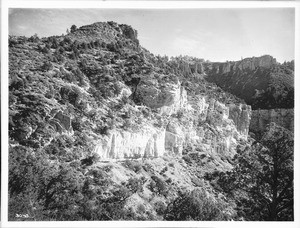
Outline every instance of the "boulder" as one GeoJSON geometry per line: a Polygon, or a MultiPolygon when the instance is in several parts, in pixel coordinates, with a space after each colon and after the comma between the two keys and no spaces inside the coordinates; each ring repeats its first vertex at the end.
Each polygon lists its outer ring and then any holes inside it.
{"type": "Polygon", "coordinates": [[[60,123],[62,127],[63,126],[66,131],[69,131],[71,127],[71,118],[68,116],[63,114],[62,111],[60,111],[52,118],[59,120],[60,123]]]}

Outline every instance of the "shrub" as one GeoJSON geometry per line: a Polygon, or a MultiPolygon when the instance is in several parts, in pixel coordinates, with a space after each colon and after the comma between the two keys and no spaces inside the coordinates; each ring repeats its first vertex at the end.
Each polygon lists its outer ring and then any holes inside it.
{"type": "Polygon", "coordinates": [[[45,63],[41,66],[41,70],[45,71],[45,72],[53,69],[53,67],[51,63],[52,62],[46,61],[48,62],[43,62],[45,63]]]}
{"type": "Polygon", "coordinates": [[[17,43],[18,45],[18,41],[12,37],[9,37],[9,47],[12,47],[16,45],[17,43]]]}
{"type": "Polygon", "coordinates": [[[151,176],[152,181],[151,181],[149,185],[149,189],[153,192],[157,193],[166,197],[168,194],[168,187],[167,183],[158,177],[156,176],[151,176]]]}
{"type": "Polygon", "coordinates": [[[77,26],[76,25],[72,25],[70,29],[70,32],[73,33],[77,30],[77,26]]]}
{"type": "Polygon", "coordinates": [[[72,42],[72,41],[69,37],[65,37],[62,43],[65,44],[71,44],[72,42]]]}
{"type": "Polygon", "coordinates": [[[167,207],[165,203],[161,201],[158,201],[154,203],[154,208],[155,210],[158,215],[162,215],[164,214],[166,209],[167,209],[167,207]]]}
{"type": "Polygon", "coordinates": [[[126,186],[130,191],[134,193],[139,192],[143,192],[143,181],[141,179],[137,178],[130,178],[127,183],[126,186]]]}
{"type": "Polygon", "coordinates": [[[198,187],[203,187],[204,184],[203,181],[196,177],[191,177],[191,180],[194,185],[198,187]]]}
{"type": "Polygon", "coordinates": [[[108,166],[104,166],[103,169],[105,172],[110,172],[112,170],[113,166],[111,165],[106,165],[108,166]]]}
{"type": "Polygon", "coordinates": [[[143,169],[148,173],[154,173],[154,170],[151,164],[146,163],[146,164],[143,165],[143,169]]]}
{"type": "Polygon", "coordinates": [[[182,158],[187,164],[191,164],[193,162],[190,156],[188,155],[184,155],[182,158]]]}
{"type": "Polygon", "coordinates": [[[204,190],[197,188],[190,192],[184,193],[180,195],[172,202],[168,206],[164,216],[165,219],[171,221],[169,220],[181,221],[188,220],[207,221],[230,220],[229,216],[223,212],[226,208],[226,204],[222,201],[218,201],[214,200],[210,197],[207,196],[204,190]]]}
{"type": "Polygon", "coordinates": [[[137,209],[138,213],[142,214],[146,212],[146,209],[144,205],[143,204],[139,204],[137,207],[137,209]]]}
{"type": "Polygon", "coordinates": [[[170,165],[169,166],[174,168],[175,164],[172,162],[168,164],[170,165]]]}
{"type": "Polygon", "coordinates": [[[129,160],[125,160],[123,164],[123,166],[134,171],[135,173],[139,173],[142,169],[142,165],[139,163],[141,162],[129,160]]]}
{"type": "Polygon", "coordinates": [[[89,166],[99,161],[100,159],[99,155],[97,154],[93,154],[93,155],[88,157],[81,160],[81,164],[87,166],[89,166]]]}
{"type": "Polygon", "coordinates": [[[160,171],[160,175],[163,175],[168,169],[167,165],[165,168],[164,168],[160,171]]]}
{"type": "Polygon", "coordinates": [[[70,163],[70,167],[73,167],[75,169],[79,168],[81,164],[81,162],[77,160],[74,161],[73,161],[70,163]]]}
{"type": "Polygon", "coordinates": [[[48,46],[46,46],[42,48],[41,51],[42,53],[46,54],[50,53],[50,50],[48,46]]]}
{"type": "Polygon", "coordinates": [[[36,33],[27,40],[31,42],[37,43],[40,39],[36,33]]]}
{"type": "Polygon", "coordinates": [[[82,119],[78,117],[77,117],[73,119],[71,123],[72,125],[73,130],[76,131],[82,132],[81,131],[83,130],[82,119]]]}
{"type": "Polygon", "coordinates": [[[62,103],[66,103],[67,101],[75,107],[78,107],[79,104],[82,96],[80,89],[74,86],[71,87],[67,85],[62,87],[61,86],[60,93],[62,100],[61,98],[62,103]]]}

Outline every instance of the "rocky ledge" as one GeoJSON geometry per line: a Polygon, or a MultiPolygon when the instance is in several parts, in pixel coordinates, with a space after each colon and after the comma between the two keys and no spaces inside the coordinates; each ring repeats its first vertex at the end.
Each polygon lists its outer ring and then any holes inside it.
{"type": "Polygon", "coordinates": [[[250,70],[252,71],[258,68],[263,68],[267,69],[272,67],[277,64],[277,63],[276,59],[269,55],[263,55],[265,56],[258,57],[246,58],[239,61],[233,62],[217,63],[213,64],[213,71],[217,74],[223,74],[227,73],[231,71],[234,71],[241,70],[239,71],[250,70]]]}

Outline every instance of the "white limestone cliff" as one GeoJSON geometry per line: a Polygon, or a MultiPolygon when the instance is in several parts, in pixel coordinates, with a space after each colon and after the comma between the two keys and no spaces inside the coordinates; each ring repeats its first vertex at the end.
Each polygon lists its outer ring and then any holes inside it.
{"type": "Polygon", "coordinates": [[[195,103],[187,100],[186,90],[178,84],[168,85],[159,91],[154,93],[154,88],[143,86],[139,88],[144,96],[143,103],[152,108],[156,107],[159,113],[165,116],[169,122],[167,126],[159,128],[151,125],[141,126],[139,130],[134,131],[116,130],[111,131],[108,135],[103,136],[96,142],[95,152],[99,155],[102,160],[136,158],[143,158],[160,157],[166,154],[177,156],[181,156],[183,149],[189,145],[194,145],[203,152],[212,153],[223,154],[230,157],[235,154],[238,141],[247,139],[251,115],[251,107],[244,104],[234,105],[236,104],[226,105],[214,99],[198,96],[195,103]],[[178,113],[178,111],[182,112],[185,119],[177,118],[171,115],[178,113]],[[159,95],[163,91],[166,96],[159,95]]]}
{"type": "Polygon", "coordinates": [[[194,144],[203,151],[210,153],[225,154],[231,156],[235,154],[238,140],[244,140],[247,138],[251,115],[251,108],[247,106],[244,114],[240,106],[235,106],[233,103],[230,107],[213,99],[208,99],[203,97],[198,100],[197,105],[193,107],[197,107],[199,120],[198,126],[191,125],[185,128],[185,143],[190,145],[194,144]]]}
{"type": "Polygon", "coordinates": [[[134,132],[126,131],[113,131],[109,133],[109,135],[105,136],[98,141],[94,151],[100,156],[101,160],[114,159],[139,158],[159,157],[164,155],[165,151],[165,129],[158,129],[153,127],[147,126],[138,131],[134,132]]]}
{"type": "Polygon", "coordinates": [[[213,69],[214,67],[214,72],[217,74],[225,74],[230,72],[233,71],[233,72],[239,70],[241,71],[246,70],[252,70],[252,71],[259,67],[264,68],[270,68],[277,64],[277,63],[276,59],[271,56],[267,55],[263,55],[265,56],[258,57],[246,58],[239,61],[233,62],[227,62],[214,64],[213,69]]]}

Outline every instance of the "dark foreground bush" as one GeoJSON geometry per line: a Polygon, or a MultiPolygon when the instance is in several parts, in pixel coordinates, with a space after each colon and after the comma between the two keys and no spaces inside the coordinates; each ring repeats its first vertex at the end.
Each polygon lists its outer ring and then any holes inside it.
{"type": "Polygon", "coordinates": [[[182,221],[187,220],[208,221],[215,221],[226,220],[230,219],[228,215],[224,213],[226,206],[224,202],[220,202],[208,197],[204,191],[200,189],[195,189],[195,190],[183,194],[179,196],[172,202],[168,206],[164,216],[164,220],[169,220],[182,221]]]}

